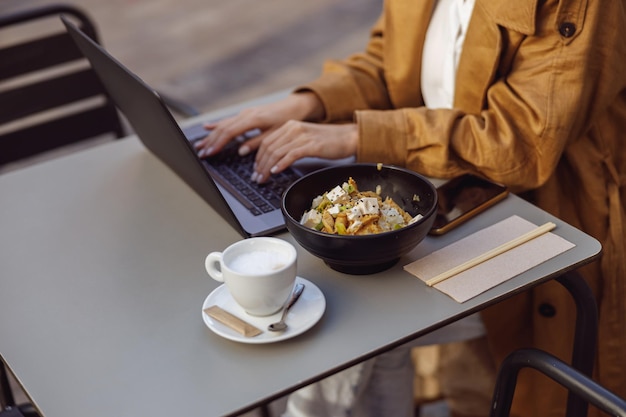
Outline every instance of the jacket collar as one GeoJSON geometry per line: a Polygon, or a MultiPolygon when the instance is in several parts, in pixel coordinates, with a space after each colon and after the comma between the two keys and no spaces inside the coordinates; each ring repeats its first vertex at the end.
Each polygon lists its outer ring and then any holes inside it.
{"type": "Polygon", "coordinates": [[[488,16],[497,24],[507,28],[527,35],[531,35],[535,33],[536,15],[538,4],[538,0],[476,0],[476,7],[481,7],[488,16]]]}

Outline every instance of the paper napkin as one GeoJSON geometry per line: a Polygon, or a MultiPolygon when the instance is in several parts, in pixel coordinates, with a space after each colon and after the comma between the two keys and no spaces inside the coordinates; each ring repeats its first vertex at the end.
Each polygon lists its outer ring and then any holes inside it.
{"type": "MultiPolygon", "coordinates": [[[[552,233],[547,233],[434,285],[434,287],[461,303],[466,301],[501,283],[574,247],[574,244],[552,233]]],[[[536,225],[518,216],[512,216],[466,237],[405,266],[404,269],[425,282],[430,279],[461,264],[485,253],[536,228],[536,225]]]]}

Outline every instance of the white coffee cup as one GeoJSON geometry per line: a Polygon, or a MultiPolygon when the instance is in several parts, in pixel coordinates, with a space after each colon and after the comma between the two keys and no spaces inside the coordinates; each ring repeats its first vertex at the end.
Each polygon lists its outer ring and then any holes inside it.
{"type": "Polygon", "coordinates": [[[255,237],[239,241],[229,246],[222,252],[212,252],[206,256],[205,265],[207,272],[213,279],[225,283],[232,297],[248,314],[259,316],[271,315],[279,310],[285,304],[293,289],[297,272],[297,252],[293,245],[281,239],[269,237],[255,237]]]}

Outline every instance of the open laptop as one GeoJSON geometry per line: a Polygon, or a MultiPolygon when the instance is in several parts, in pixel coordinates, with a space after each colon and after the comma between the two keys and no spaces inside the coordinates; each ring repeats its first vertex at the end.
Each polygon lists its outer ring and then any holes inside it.
{"type": "Polygon", "coordinates": [[[191,127],[184,133],[156,91],[120,63],[98,44],[94,42],[70,21],[60,17],[77,46],[88,60],[116,105],[126,117],[144,146],[168,166],[206,201],[228,222],[245,237],[269,235],[279,231],[285,227],[280,205],[282,193],[296,178],[334,162],[315,159],[308,159],[298,163],[281,175],[275,176],[265,184],[258,185],[250,180],[253,155],[243,158],[236,155],[236,143],[216,157],[208,159],[199,159],[192,142],[205,137],[208,132],[200,125],[191,127]]]}

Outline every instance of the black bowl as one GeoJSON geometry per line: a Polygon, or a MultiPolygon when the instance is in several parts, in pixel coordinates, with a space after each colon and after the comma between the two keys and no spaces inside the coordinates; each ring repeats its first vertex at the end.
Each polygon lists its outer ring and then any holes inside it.
{"type": "Polygon", "coordinates": [[[369,274],[379,272],[389,268],[424,239],[434,222],[437,205],[437,194],[434,185],[423,176],[407,169],[384,165],[379,169],[378,164],[359,163],[325,168],[307,175],[294,182],[285,192],[282,202],[282,212],[285,219],[287,228],[297,242],[310,253],[324,260],[332,269],[349,274],[369,274]],[[347,181],[349,177],[353,177],[361,191],[375,191],[380,185],[382,199],[388,196],[412,216],[423,214],[422,219],[401,229],[372,235],[335,235],[317,231],[300,224],[301,216],[310,208],[314,198],[347,181]]]}

